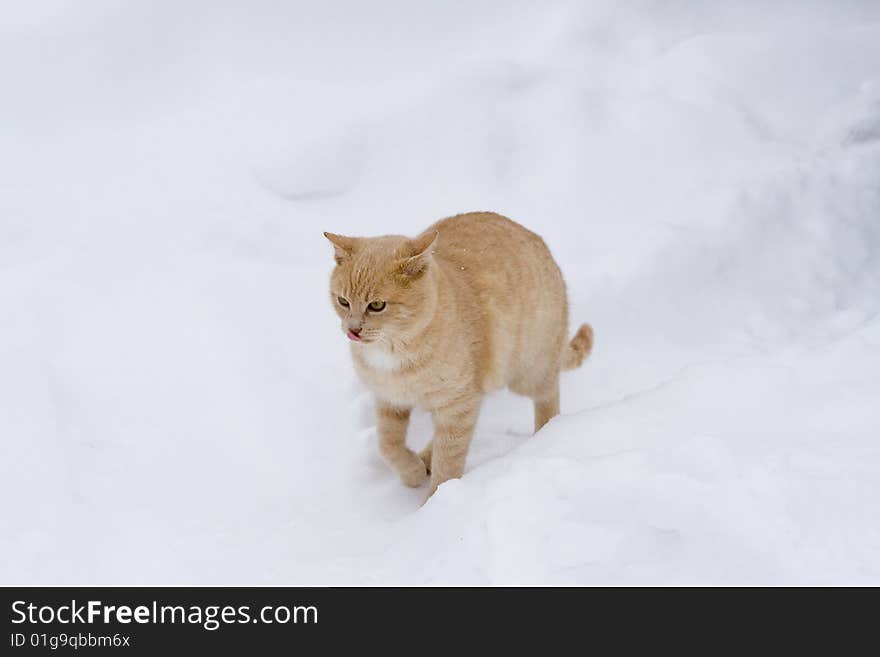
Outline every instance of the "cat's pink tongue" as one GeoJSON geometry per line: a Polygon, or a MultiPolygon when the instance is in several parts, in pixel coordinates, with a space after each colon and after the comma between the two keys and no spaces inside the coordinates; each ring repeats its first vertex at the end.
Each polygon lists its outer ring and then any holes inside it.
{"type": "Polygon", "coordinates": [[[355,334],[350,328],[347,332],[347,336],[350,340],[357,341],[361,341],[360,335],[355,334]]]}

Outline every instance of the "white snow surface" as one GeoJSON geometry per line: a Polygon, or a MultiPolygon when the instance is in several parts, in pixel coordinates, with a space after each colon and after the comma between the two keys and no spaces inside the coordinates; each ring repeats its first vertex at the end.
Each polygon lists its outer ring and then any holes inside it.
{"type": "MultiPolygon", "coordinates": [[[[524,2],[214,2],[45,0],[0,8],[0,518],[0,584],[880,584],[880,5],[875,2],[524,2]],[[581,369],[564,375],[562,414],[532,438],[530,401],[502,391],[487,398],[463,479],[448,482],[422,507],[426,489],[406,489],[378,455],[370,395],[353,373],[344,336],[326,297],[332,251],[320,233],[415,234],[440,217],[471,210],[496,210],[544,236],[567,278],[573,327],[588,320],[597,332],[594,353],[581,369]]],[[[430,437],[430,418],[417,413],[409,434],[416,448],[430,437]]]]}

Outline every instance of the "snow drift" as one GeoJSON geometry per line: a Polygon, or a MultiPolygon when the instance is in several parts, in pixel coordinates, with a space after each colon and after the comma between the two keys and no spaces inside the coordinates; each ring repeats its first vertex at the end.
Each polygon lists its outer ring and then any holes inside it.
{"type": "MultiPolygon", "coordinates": [[[[254,2],[235,8],[206,2],[90,3],[57,1],[2,9],[0,47],[4,100],[0,136],[0,411],[3,584],[145,584],[880,583],[880,73],[880,9],[870,2],[678,3],[472,2],[462,5],[254,2]],[[563,414],[532,438],[529,401],[499,392],[483,408],[464,479],[447,483],[420,509],[424,491],[405,489],[378,457],[369,396],[354,378],[325,290],[332,257],[320,232],[414,234],[441,216],[485,208],[505,213],[545,237],[568,279],[572,322],[590,321],[597,333],[593,357],[563,380],[563,414]]],[[[414,446],[429,438],[429,418],[418,414],[409,433],[414,446]]]]}

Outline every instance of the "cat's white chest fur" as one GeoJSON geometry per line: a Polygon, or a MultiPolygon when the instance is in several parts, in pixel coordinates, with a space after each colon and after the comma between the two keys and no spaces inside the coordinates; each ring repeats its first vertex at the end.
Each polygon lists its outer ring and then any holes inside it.
{"type": "Polygon", "coordinates": [[[362,355],[365,362],[371,369],[382,371],[392,371],[399,368],[401,364],[399,357],[389,351],[382,346],[374,344],[372,345],[363,345],[362,351],[362,355]]]}

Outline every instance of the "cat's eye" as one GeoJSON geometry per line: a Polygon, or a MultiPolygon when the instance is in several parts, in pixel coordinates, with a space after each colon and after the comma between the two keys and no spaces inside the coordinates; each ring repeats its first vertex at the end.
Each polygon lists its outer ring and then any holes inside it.
{"type": "Polygon", "coordinates": [[[340,305],[344,307],[349,307],[349,301],[344,298],[340,296],[336,299],[340,305]]]}
{"type": "Polygon", "coordinates": [[[369,310],[375,312],[380,312],[385,309],[386,305],[386,301],[372,301],[368,306],[369,310]]]}

